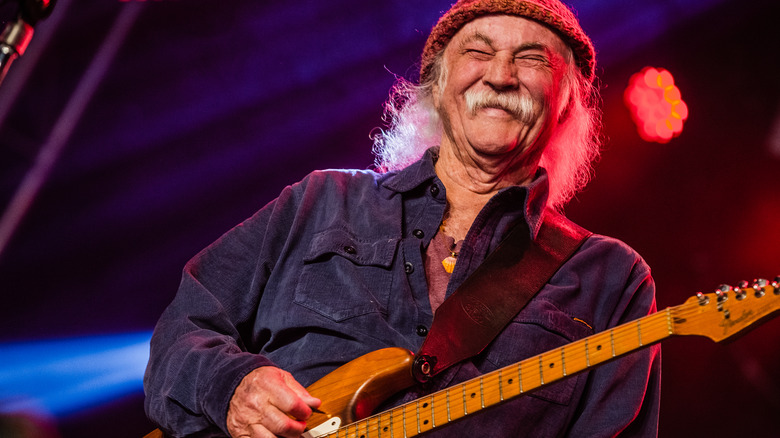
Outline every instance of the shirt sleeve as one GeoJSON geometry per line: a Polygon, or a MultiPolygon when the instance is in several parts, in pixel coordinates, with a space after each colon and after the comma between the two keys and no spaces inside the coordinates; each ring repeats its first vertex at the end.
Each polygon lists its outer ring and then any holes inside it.
{"type": "Polygon", "coordinates": [[[291,227],[296,211],[295,189],[288,187],[279,197],[246,221],[234,228],[187,263],[177,294],[156,325],[151,342],[150,358],[144,378],[145,408],[148,417],[172,436],[209,436],[226,434],[226,419],[229,402],[235,389],[245,375],[256,368],[273,364],[270,360],[256,353],[259,349],[257,335],[253,333],[253,322],[264,287],[291,227]]]}
{"type": "MultiPolygon", "coordinates": [[[[640,350],[596,368],[589,373],[585,389],[567,435],[573,437],[657,437],[660,400],[660,376],[661,372],[660,345],[657,344],[640,350]]],[[[656,312],[655,287],[648,265],[632,251],[634,257],[633,264],[623,291],[617,291],[620,298],[608,323],[608,328],[632,321],[656,312]]],[[[609,291],[600,291],[596,293],[604,293],[609,291]]]]}

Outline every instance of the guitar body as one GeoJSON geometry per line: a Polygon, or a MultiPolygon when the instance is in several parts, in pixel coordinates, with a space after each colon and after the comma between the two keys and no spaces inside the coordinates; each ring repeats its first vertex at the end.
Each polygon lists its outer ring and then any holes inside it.
{"type": "MultiPolygon", "coordinates": [[[[309,426],[302,437],[312,437],[337,430],[340,427],[367,417],[375,410],[378,405],[394,394],[415,384],[411,371],[414,354],[407,350],[393,347],[377,350],[357,358],[338,368],[306,388],[311,395],[323,400],[318,412],[314,412],[307,422],[309,426]]],[[[167,438],[160,429],[156,429],[143,438],[167,438]]]]}
{"type": "Polygon", "coordinates": [[[341,426],[355,422],[371,415],[378,405],[394,394],[416,384],[411,372],[414,355],[410,351],[400,348],[385,348],[367,354],[351,361],[330,373],[307,388],[310,394],[322,400],[322,405],[318,408],[321,413],[315,412],[307,422],[309,426],[309,434],[303,437],[314,436],[336,430],[341,426]]]}

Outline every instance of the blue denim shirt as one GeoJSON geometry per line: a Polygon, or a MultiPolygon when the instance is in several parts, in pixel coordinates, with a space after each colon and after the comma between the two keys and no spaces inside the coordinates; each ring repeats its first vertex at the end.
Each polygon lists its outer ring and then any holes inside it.
{"type": "MultiPolygon", "coordinates": [[[[228,402],[241,379],[257,366],[274,365],[291,372],[305,387],[350,360],[383,347],[401,347],[417,352],[432,321],[422,254],[440,225],[446,205],[446,191],[434,171],[435,150],[430,150],[421,160],[400,172],[379,174],[370,171],[320,170],[284,190],[279,197],[193,258],[186,266],[178,293],[157,324],[151,343],[151,355],[144,380],[147,416],[173,435],[225,436],[228,402]]],[[[393,398],[391,404],[401,403],[563,345],[655,311],[654,285],[647,265],[636,252],[615,239],[594,234],[481,354],[442,373],[426,388],[412,388],[393,398]]],[[[537,437],[656,436],[660,390],[660,347],[651,347],[428,433],[432,436],[532,436],[537,437]]],[[[506,188],[494,196],[478,215],[464,242],[446,294],[451,294],[497,245],[518,219],[529,223],[529,238],[536,237],[547,196],[547,176],[542,169],[531,185],[506,188]]]]}

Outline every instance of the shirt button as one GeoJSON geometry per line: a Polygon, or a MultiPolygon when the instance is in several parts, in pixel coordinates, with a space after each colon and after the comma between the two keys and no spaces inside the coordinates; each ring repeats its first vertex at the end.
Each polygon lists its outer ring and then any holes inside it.
{"type": "Polygon", "coordinates": [[[423,325],[419,325],[418,327],[417,325],[416,331],[417,335],[421,337],[425,337],[428,333],[428,328],[423,325]]]}
{"type": "Polygon", "coordinates": [[[439,191],[439,187],[435,184],[432,184],[430,188],[430,192],[434,197],[438,195],[439,191]]]}
{"type": "Polygon", "coordinates": [[[357,251],[356,250],[353,246],[346,246],[343,248],[346,253],[354,255],[357,251]]]}
{"type": "Polygon", "coordinates": [[[412,234],[416,237],[420,239],[421,239],[424,237],[424,233],[423,231],[419,229],[415,229],[412,234]]]}
{"type": "Polygon", "coordinates": [[[408,274],[410,274],[414,272],[414,267],[412,263],[410,262],[406,262],[404,265],[405,272],[408,274]]]}

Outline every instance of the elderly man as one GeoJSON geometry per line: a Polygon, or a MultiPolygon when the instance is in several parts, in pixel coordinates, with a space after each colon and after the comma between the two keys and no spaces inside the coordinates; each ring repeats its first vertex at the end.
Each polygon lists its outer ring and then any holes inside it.
{"type": "MultiPolygon", "coordinates": [[[[376,139],[379,171],[315,171],[195,257],[186,265],[180,290],[156,327],[145,381],[147,414],[172,436],[297,437],[305,431],[306,421],[322,402],[303,389],[346,362],[387,346],[419,351],[437,310],[516,226],[526,241],[538,240],[540,225],[584,184],[598,150],[596,96],[593,88],[594,50],[571,11],[557,0],[460,0],[437,22],[425,46],[419,84],[399,83],[387,105],[393,126],[376,139]]],[[[593,234],[563,263],[544,286],[480,353],[451,367],[422,385],[413,385],[385,401],[384,408],[409,401],[656,311],[651,274],[643,259],[621,241],[593,234]]],[[[656,436],[659,407],[660,356],[658,347],[650,347],[432,431],[429,436],[656,436]]],[[[384,429],[355,436],[407,436],[405,431],[384,429]]]]}

